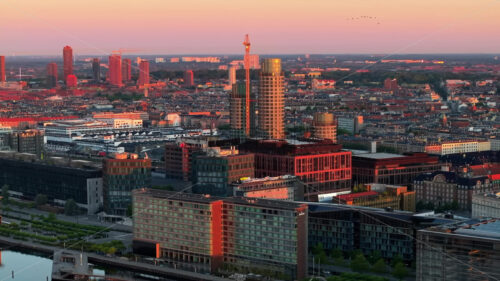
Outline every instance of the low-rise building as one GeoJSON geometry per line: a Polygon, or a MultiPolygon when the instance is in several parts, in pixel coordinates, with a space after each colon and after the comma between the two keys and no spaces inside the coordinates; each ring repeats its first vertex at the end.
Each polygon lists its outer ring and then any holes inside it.
{"type": "Polygon", "coordinates": [[[255,198],[271,199],[293,201],[304,201],[304,184],[297,180],[297,177],[289,175],[285,175],[285,176],[259,178],[244,178],[232,184],[233,194],[235,196],[255,198]]]}
{"type": "Polygon", "coordinates": [[[457,223],[436,226],[418,231],[417,238],[417,264],[416,281],[422,281],[436,280],[445,281],[468,281],[491,280],[500,280],[500,220],[496,219],[482,220],[474,219],[469,221],[457,223]]]}

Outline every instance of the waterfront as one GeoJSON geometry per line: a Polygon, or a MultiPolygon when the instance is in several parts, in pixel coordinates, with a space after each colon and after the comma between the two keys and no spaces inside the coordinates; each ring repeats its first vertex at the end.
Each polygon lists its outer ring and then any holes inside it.
{"type": "Polygon", "coordinates": [[[45,257],[8,250],[1,252],[1,261],[2,263],[0,267],[0,280],[19,280],[42,281],[50,280],[52,268],[52,260],[46,257],[45,257]],[[12,278],[12,271],[14,271],[14,278],[12,278]]]}

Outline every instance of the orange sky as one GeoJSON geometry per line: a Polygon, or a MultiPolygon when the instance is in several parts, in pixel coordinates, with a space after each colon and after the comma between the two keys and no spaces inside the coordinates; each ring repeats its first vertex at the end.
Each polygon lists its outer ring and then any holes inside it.
{"type": "Polygon", "coordinates": [[[64,45],[71,45],[77,54],[108,54],[112,50],[122,48],[139,49],[136,53],[153,54],[202,54],[243,53],[241,42],[245,33],[250,33],[253,53],[267,54],[290,53],[500,53],[500,0],[292,0],[133,0],[2,0],[0,4],[2,23],[0,27],[0,54],[59,54],[64,45]]]}

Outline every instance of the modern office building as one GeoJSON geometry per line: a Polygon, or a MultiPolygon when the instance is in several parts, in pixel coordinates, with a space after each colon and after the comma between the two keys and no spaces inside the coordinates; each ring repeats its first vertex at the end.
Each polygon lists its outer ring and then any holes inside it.
{"type": "Polygon", "coordinates": [[[100,82],[101,78],[101,74],[100,59],[98,58],[93,58],[92,62],[92,66],[93,78],[94,82],[100,82]]]}
{"type": "Polygon", "coordinates": [[[500,192],[492,193],[476,194],[472,196],[472,217],[474,218],[483,217],[500,218],[500,192]]]}
{"type": "Polygon", "coordinates": [[[250,114],[250,121],[249,123],[250,127],[248,131],[246,127],[247,126],[246,117],[246,86],[244,82],[233,83],[229,101],[230,105],[230,123],[232,132],[232,136],[236,138],[241,138],[248,137],[245,132],[250,131],[250,133],[255,132],[256,126],[256,113],[255,102],[251,101],[256,99],[255,98],[251,91],[250,114]]]}
{"type": "Polygon", "coordinates": [[[416,198],[417,202],[431,203],[436,207],[442,206],[448,204],[456,204],[459,209],[471,211],[472,209],[472,199],[475,194],[489,193],[494,192],[495,187],[491,181],[487,176],[476,176],[470,173],[464,172],[460,173],[456,172],[438,171],[431,173],[424,173],[415,178],[414,185],[414,189],[416,192],[416,198]]]}
{"type": "Polygon", "coordinates": [[[342,191],[349,191],[351,187],[351,151],[341,151],[341,145],[334,144],[331,140],[302,141],[298,140],[255,140],[251,139],[244,143],[239,147],[242,152],[255,154],[255,176],[258,177],[291,175],[295,176],[306,185],[305,196],[309,201],[318,201],[320,196],[342,191]]]}
{"type": "Polygon", "coordinates": [[[299,203],[240,197],[219,198],[211,196],[145,189],[134,190],[134,251],[142,253],[148,252],[160,258],[176,263],[179,267],[216,272],[220,269],[236,272],[267,272],[272,277],[284,280],[296,280],[304,278],[307,274],[307,206],[299,203]]]}
{"type": "Polygon", "coordinates": [[[63,79],[66,83],[67,76],[73,74],[73,51],[71,47],[69,46],[65,46],[63,49],[63,79]]]}
{"type": "Polygon", "coordinates": [[[141,60],[140,64],[139,65],[139,77],[138,84],[139,86],[143,86],[149,84],[150,82],[150,76],[149,67],[150,65],[148,60],[141,60]]]}
{"type": "Polygon", "coordinates": [[[57,64],[53,62],[47,65],[47,85],[49,88],[53,88],[56,87],[58,79],[58,71],[57,64]]]}
{"type": "Polygon", "coordinates": [[[112,54],[109,58],[109,83],[114,86],[118,86],[119,87],[123,85],[122,72],[122,62],[121,55],[119,54],[112,54]]]}
{"type": "Polygon", "coordinates": [[[5,82],[6,80],[5,62],[5,56],[0,56],[0,82],[5,82]]]}
{"type": "Polygon", "coordinates": [[[192,172],[192,165],[195,153],[200,152],[206,145],[206,144],[191,142],[177,142],[167,143],[165,146],[165,170],[166,178],[177,179],[185,181],[191,181],[193,177],[192,172]]]}
{"type": "Polygon", "coordinates": [[[259,114],[258,121],[258,136],[269,139],[285,139],[284,122],[284,78],[281,66],[281,60],[274,58],[272,59],[265,59],[262,65],[259,78],[259,84],[258,107],[259,114]]]}
{"type": "Polygon", "coordinates": [[[418,231],[417,240],[417,246],[416,281],[469,281],[500,280],[500,219],[472,219],[472,220],[464,222],[436,226],[418,231]]]}
{"type": "Polygon", "coordinates": [[[334,116],[330,113],[324,113],[318,112],[314,114],[313,125],[314,137],[321,139],[329,139],[336,143],[337,141],[336,137],[337,131],[336,121],[334,116]]]}
{"type": "Polygon", "coordinates": [[[254,177],[254,154],[241,154],[233,147],[229,149],[213,148],[207,149],[201,154],[195,156],[192,168],[193,170],[193,181],[195,185],[192,187],[193,193],[208,194],[218,196],[232,196],[233,192],[231,184],[243,178],[254,177]]]}
{"type": "Polygon", "coordinates": [[[36,155],[39,157],[41,156],[44,148],[45,139],[44,135],[44,131],[33,129],[28,130],[12,132],[9,137],[9,145],[12,150],[18,152],[23,153],[27,153],[36,155]]]}
{"type": "Polygon", "coordinates": [[[122,77],[124,82],[130,81],[132,78],[132,74],[131,76],[132,70],[132,63],[131,59],[127,58],[124,58],[122,62],[122,77]]]}
{"type": "Polygon", "coordinates": [[[377,250],[384,259],[390,259],[400,255],[406,262],[415,260],[416,253],[415,249],[416,245],[415,239],[417,230],[440,224],[453,222],[454,220],[435,217],[427,217],[415,215],[411,212],[354,206],[350,206],[327,203],[309,203],[309,220],[308,224],[309,230],[309,248],[315,247],[320,242],[326,251],[337,249],[347,252],[360,249],[365,255],[370,255],[377,250]]]}
{"type": "Polygon", "coordinates": [[[244,178],[232,184],[233,196],[268,199],[292,201],[304,201],[304,191],[305,187],[304,184],[299,181],[296,176],[286,175],[285,176],[258,178],[244,178]]]}
{"type": "Polygon", "coordinates": [[[46,195],[50,204],[57,205],[63,207],[68,199],[74,199],[79,206],[87,210],[87,214],[94,214],[102,208],[102,175],[101,168],[89,161],[65,159],[58,157],[46,158],[42,160],[37,159],[36,155],[11,152],[0,152],[0,186],[8,185],[10,196],[33,201],[38,194],[46,195]]]}
{"type": "Polygon", "coordinates": [[[184,74],[184,86],[187,87],[193,87],[194,85],[194,74],[192,70],[187,70],[184,74]]]}
{"type": "Polygon", "coordinates": [[[137,154],[124,153],[122,154],[116,154],[114,158],[108,158],[103,160],[103,188],[104,210],[107,214],[117,215],[126,216],[127,209],[132,206],[132,190],[139,188],[144,188],[151,187],[152,178],[151,177],[151,159],[146,158],[140,159],[137,154]]]}
{"type": "Polygon", "coordinates": [[[425,153],[393,154],[388,153],[364,153],[360,154],[354,154],[352,158],[352,177],[354,185],[361,184],[378,183],[383,184],[394,185],[411,186],[415,178],[422,173],[439,171],[442,165],[438,161],[438,157],[430,156],[425,153]]]}

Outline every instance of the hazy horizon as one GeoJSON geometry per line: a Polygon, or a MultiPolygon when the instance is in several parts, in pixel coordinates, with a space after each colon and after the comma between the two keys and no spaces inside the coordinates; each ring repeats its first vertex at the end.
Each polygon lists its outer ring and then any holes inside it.
{"type": "Polygon", "coordinates": [[[500,7],[500,1],[492,0],[467,1],[463,0],[420,1],[368,0],[335,1],[331,0],[258,0],[251,2],[236,0],[187,0],[183,1],[147,0],[139,2],[128,0],[84,1],[40,0],[0,1],[4,24],[0,28],[1,38],[0,55],[60,55],[65,45],[71,45],[77,55],[106,55],[121,48],[127,49],[138,55],[218,54],[235,55],[243,53],[242,42],[246,33],[250,34],[253,54],[392,54],[396,53],[425,54],[493,54],[500,51],[500,37],[496,35],[500,20],[497,14],[500,7]]]}

